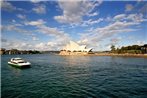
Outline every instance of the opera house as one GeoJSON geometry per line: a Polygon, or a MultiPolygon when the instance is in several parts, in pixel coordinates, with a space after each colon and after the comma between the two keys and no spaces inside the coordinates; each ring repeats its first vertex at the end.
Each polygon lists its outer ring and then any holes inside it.
{"type": "Polygon", "coordinates": [[[86,45],[79,45],[78,43],[71,41],[69,41],[71,42],[64,47],[63,48],[60,52],[59,54],[62,55],[79,55],[80,54],[81,55],[90,53],[92,50],[92,48],[86,48],[86,45]]]}

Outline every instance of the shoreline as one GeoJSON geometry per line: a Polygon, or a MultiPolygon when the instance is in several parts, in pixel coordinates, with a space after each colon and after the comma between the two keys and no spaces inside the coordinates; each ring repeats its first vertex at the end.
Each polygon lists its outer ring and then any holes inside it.
{"type": "MultiPolygon", "coordinates": [[[[77,54],[72,53],[74,54],[59,54],[61,53],[57,54],[59,53],[55,53],[51,55],[67,56],[107,56],[120,57],[140,57],[147,58],[147,54],[126,54],[128,53],[124,54],[120,54],[110,53],[100,53],[86,54],[81,54],[83,53],[77,54]]],[[[34,54],[10,54],[13,55],[36,55],[34,54]]],[[[11,55],[9,54],[3,54],[6,55],[11,55]]],[[[42,53],[42,54],[46,54],[46,53],[42,53]]],[[[50,53],[48,53],[48,54],[52,54],[50,53]]],[[[1,54],[1,56],[2,56],[2,55],[1,54]]]]}
{"type": "Polygon", "coordinates": [[[116,56],[129,57],[143,57],[147,58],[147,54],[120,54],[108,53],[101,53],[97,54],[97,53],[93,55],[100,56],[116,56]]]}
{"type": "Polygon", "coordinates": [[[122,54],[108,53],[96,53],[92,54],[74,54],[70,55],[66,54],[68,55],[64,54],[59,54],[57,55],[66,56],[110,56],[123,57],[142,57],[147,58],[147,54],[122,54]]]}

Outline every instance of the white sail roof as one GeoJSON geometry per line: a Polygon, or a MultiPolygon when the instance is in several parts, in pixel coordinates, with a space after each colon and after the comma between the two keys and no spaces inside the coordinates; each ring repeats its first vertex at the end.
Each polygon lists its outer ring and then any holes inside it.
{"type": "Polygon", "coordinates": [[[66,45],[63,49],[64,50],[73,52],[74,51],[88,52],[91,50],[92,50],[92,48],[88,48],[87,50],[86,45],[81,45],[81,46],[75,42],[74,41],[70,41],[70,43],[66,45]]]}

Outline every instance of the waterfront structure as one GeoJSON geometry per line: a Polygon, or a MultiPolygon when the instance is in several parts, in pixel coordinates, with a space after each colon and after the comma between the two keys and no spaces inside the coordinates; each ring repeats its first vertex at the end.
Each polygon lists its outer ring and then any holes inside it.
{"type": "Polygon", "coordinates": [[[141,50],[143,54],[147,54],[147,44],[143,44],[145,45],[141,46],[141,50]]]}
{"type": "Polygon", "coordinates": [[[66,45],[63,49],[63,50],[73,52],[89,52],[93,49],[91,48],[86,48],[86,45],[81,45],[81,46],[75,42],[74,41],[70,41],[70,43],[66,45]]]}
{"type": "Polygon", "coordinates": [[[62,55],[74,55],[77,54],[75,55],[80,54],[87,54],[92,51],[92,48],[86,48],[86,45],[80,45],[77,43],[73,41],[70,41],[69,44],[68,44],[64,47],[63,48],[60,52],[59,54],[62,55]]]}
{"type": "Polygon", "coordinates": [[[0,51],[0,55],[4,54],[6,50],[7,49],[1,48],[0,51]]]}

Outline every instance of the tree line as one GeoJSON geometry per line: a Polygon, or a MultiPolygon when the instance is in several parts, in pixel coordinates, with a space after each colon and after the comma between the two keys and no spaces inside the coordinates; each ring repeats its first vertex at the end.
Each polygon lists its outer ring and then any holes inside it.
{"type": "Polygon", "coordinates": [[[15,49],[7,50],[3,48],[0,50],[0,54],[40,54],[42,52],[35,50],[19,50],[15,49]]]}
{"type": "Polygon", "coordinates": [[[112,45],[111,48],[111,53],[119,53],[117,54],[121,53],[125,53],[138,54],[143,54],[147,53],[147,44],[145,44],[141,46],[137,45],[127,46],[123,46],[120,48],[116,48],[115,45],[112,45]]]}

